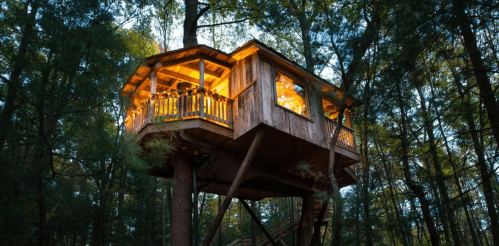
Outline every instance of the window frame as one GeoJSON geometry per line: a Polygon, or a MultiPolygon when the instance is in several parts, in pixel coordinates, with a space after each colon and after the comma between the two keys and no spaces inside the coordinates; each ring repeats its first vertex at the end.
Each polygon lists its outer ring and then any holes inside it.
{"type": "Polygon", "coordinates": [[[283,69],[274,66],[273,77],[273,98],[275,105],[287,111],[313,122],[312,118],[312,114],[310,106],[310,99],[309,90],[307,84],[303,82],[302,81],[301,79],[297,79],[298,77],[283,69]],[[294,84],[296,84],[304,88],[305,104],[305,106],[307,110],[307,115],[300,114],[286,107],[279,104],[277,98],[277,80],[278,74],[284,75],[285,76],[292,80],[294,84]]]}

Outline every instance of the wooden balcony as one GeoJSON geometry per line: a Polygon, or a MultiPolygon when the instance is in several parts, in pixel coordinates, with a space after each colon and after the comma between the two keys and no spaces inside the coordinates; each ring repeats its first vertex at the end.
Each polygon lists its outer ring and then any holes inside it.
{"type": "Polygon", "coordinates": [[[223,96],[219,95],[208,90],[192,89],[184,90],[170,91],[151,95],[151,97],[143,102],[133,110],[129,112],[125,121],[126,131],[133,133],[139,133],[148,123],[158,123],[174,121],[178,121],[192,119],[202,119],[232,129],[233,125],[232,114],[232,106],[233,100],[223,96]]]}
{"type": "MultiPolygon", "coordinates": [[[[337,146],[341,147],[350,151],[357,153],[357,148],[355,142],[355,137],[354,130],[343,125],[342,124],[338,138],[337,146]]],[[[326,135],[328,139],[328,143],[330,143],[333,136],[333,134],[337,126],[337,122],[326,117],[325,116],[326,135]]]]}

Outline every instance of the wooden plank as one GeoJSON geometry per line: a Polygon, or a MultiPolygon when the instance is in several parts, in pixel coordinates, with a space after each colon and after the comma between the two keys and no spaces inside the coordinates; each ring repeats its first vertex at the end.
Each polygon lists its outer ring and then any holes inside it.
{"type": "MultiPolygon", "coordinates": [[[[260,86],[255,86],[254,90],[255,103],[254,107],[256,108],[255,114],[253,115],[256,125],[260,124],[262,121],[262,105],[261,94],[261,90],[260,86]]],[[[259,76],[259,58],[257,54],[258,53],[253,53],[252,56],[252,68],[251,66],[252,74],[252,79],[256,81],[258,80],[259,76]]]]}
{"type": "Polygon", "coordinates": [[[243,199],[239,199],[239,200],[248,212],[252,218],[255,223],[259,226],[261,230],[265,235],[272,245],[277,246],[277,245],[270,234],[269,233],[265,228],[258,218],[254,213],[249,206],[243,199]]]}
{"type": "Polygon", "coordinates": [[[274,125],[273,124],[272,115],[273,98],[274,90],[273,91],[274,84],[273,86],[274,81],[272,69],[271,65],[267,62],[260,60],[260,84],[262,99],[262,106],[263,122],[270,126],[274,125]]]}
{"type": "Polygon", "coordinates": [[[252,143],[234,180],[221,207],[218,212],[216,217],[206,238],[202,246],[209,246],[213,238],[213,237],[219,226],[228,207],[229,206],[235,192],[239,187],[241,179],[244,175],[248,168],[256,153],[256,151],[262,140],[264,134],[264,130],[260,129],[254,138],[252,143]]]}

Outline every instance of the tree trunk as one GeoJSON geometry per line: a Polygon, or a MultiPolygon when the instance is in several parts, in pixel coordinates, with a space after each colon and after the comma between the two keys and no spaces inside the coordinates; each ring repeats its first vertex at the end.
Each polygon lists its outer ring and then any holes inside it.
{"type": "Polygon", "coordinates": [[[123,167],[120,174],[119,188],[118,201],[118,224],[117,241],[118,245],[123,245],[123,237],[125,229],[124,230],[125,226],[123,216],[124,211],[123,206],[124,208],[124,199],[125,187],[124,181],[126,174],[125,168],[123,167]]]}
{"type": "Polygon", "coordinates": [[[363,116],[363,131],[362,142],[363,146],[362,151],[363,177],[363,195],[364,201],[363,205],[364,211],[364,231],[366,239],[366,246],[373,246],[373,233],[371,225],[370,204],[369,182],[370,178],[370,166],[368,152],[367,134],[368,128],[367,124],[368,116],[368,111],[370,107],[370,79],[367,79],[365,87],[364,98],[365,102],[363,116]]]}
{"type": "Polygon", "coordinates": [[[333,231],[333,244],[331,245],[337,246],[341,246],[342,240],[342,228],[343,222],[342,224],[343,210],[343,201],[341,198],[341,194],[339,194],[335,196],[334,200],[333,223],[332,227],[333,231]]]}
{"type": "MultiPolygon", "coordinates": [[[[465,9],[467,1],[459,0],[453,0],[453,9],[456,16],[456,21],[460,28],[464,43],[465,48],[470,58],[477,84],[480,90],[480,95],[483,100],[497,145],[499,146],[499,106],[494,95],[494,91],[492,88],[490,80],[487,74],[487,69],[482,60],[480,51],[478,48],[475,35],[472,31],[470,25],[465,9]]],[[[492,225],[492,232],[495,244],[499,246],[499,222],[492,225]]],[[[495,218],[491,217],[492,220],[498,221],[497,215],[495,218]]]]}
{"type": "Polygon", "coordinates": [[[196,45],[198,44],[197,39],[197,31],[198,9],[197,11],[198,5],[198,0],[184,0],[185,6],[185,17],[184,24],[183,29],[184,27],[184,33],[183,42],[184,48],[196,45]]]}
{"type": "Polygon", "coordinates": [[[166,197],[168,216],[168,220],[170,231],[170,238],[169,245],[172,245],[171,237],[172,221],[172,194],[171,183],[170,181],[166,181],[166,197]]]}
{"type": "Polygon", "coordinates": [[[43,181],[40,176],[37,181],[38,198],[38,202],[39,224],[39,232],[38,230],[39,238],[39,245],[42,246],[48,246],[49,244],[48,233],[46,219],[46,214],[45,195],[45,191],[43,181]]]}
{"type": "Polygon", "coordinates": [[[179,151],[174,154],[172,162],[174,166],[174,175],[173,173],[174,182],[172,196],[172,201],[173,199],[171,222],[172,220],[171,234],[172,246],[177,246],[192,245],[192,227],[191,223],[192,219],[192,165],[191,160],[189,160],[185,153],[179,151]]]}
{"type": "MultiPolygon", "coordinates": [[[[165,196],[165,189],[164,182],[162,182],[161,189],[161,228],[162,242],[162,246],[166,246],[165,227],[165,208],[164,204],[165,196]]],[[[164,181],[164,179],[161,180],[164,181]]]]}
{"type": "Polygon", "coordinates": [[[299,15],[298,18],[302,35],[303,47],[303,52],[306,64],[306,68],[309,72],[313,74],[314,72],[314,60],[312,51],[311,42],[310,31],[311,23],[308,19],[307,21],[306,10],[306,6],[307,2],[306,0],[302,0],[302,5],[300,10],[296,9],[296,12],[300,14],[299,15]]]}
{"type": "MultiPolygon", "coordinates": [[[[404,222],[402,220],[402,215],[398,206],[399,202],[395,199],[396,195],[394,193],[393,183],[391,175],[391,171],[393,168],[388,166],[385,159],[384,155],[382,151],[378,149],[379,147],[378,143],[375,138],[374,142],[376,149],[381,157],[381,161],[384,169],[385,170],[389,187],[390,197],[391,201],[393,205],[397,221],[398,227],[397,225],[396,229],[403,245],[408,246],[410,245],[408,238],[407,240],[408,231],[406,227],[404,222]]],[[[377,131],[375,130],[376,135],[374,136],[377,136],[377,131]]]]}
{"type": "Polygon", "coordinates": [[[297,245],[310,245],[313,235],[314,212],[314,199],[312,194],[308,194],[303,197],[302,212],[299,224],[298,230],[297,245]]]}
{"type": "Polygon", "coordinates": [[[149,243],[150,245],[154,245],[156,232],[156,219],[157,201],[156,203],[157,197],[157,179],[158,178],[154,177],[152,179],[153,184],[152,191],[153,192],[152,197],[152,201],[150,215],[150,238],[149,243]]]}
{"type": "MultiPolygon", "coordinates": [[[[257,244],[255,229],[255,224],[254,220],[251,220],[251,230],[252,246],[256,246],[257,244]]],[[[251,201],[250,206],[251,204],[251,210],[257,214],[259,214],[255,212],[256,210],[256,203],[255,201],[251,201]]],[[[220,236],[221,238],[221,233],[220,236]]]]}
{"type": "Polygon", "coordinates": [[[421,90],[420,86],[416,85],[416,89],[420,97],[421,107],[423,114],[424,127],[428,135],[428,140],[432,157],[432,161],[436,176],[437,180],[436,181],[438,189],[440,193],[443,197],[443,203],[444,211],[441,212],[442,220],[443,224],[448,222],[453,237],[454,245],[456,246],[460,246],[461,243],[456,225],[455,212],[449,201],[449,197],[447,188],[445,184],[445,178],[443,174],[440,162],[437,151],[433,129],[433,122],[434,121],[430,120],[429,112],[426,107],[426,101],[424,95],[421,90]]]}
{"type": "Polygon", "coordinates": [[[2,112],[0,115],[0,156],[12,124],[12,119],[15,109],[15,103],[18,91],[22,85],[20,78],[22,72],[27,66],[27,56],[28,52],[27,49],[31,41],[34,30],[36,16],[40,5],[40,1],[36,0],[32,2],[31,8],[26,7],[26,10],[30,9],[30,12],[27,17],[25,26],[22,29],[22,36],[18,51],[12,64],[12,71],[9,77],[9,84],[2,112]]]}
{"type": "MultiPolygon", "coordinates": [[[[483,149],[478,136],[476,127],[475,122],[473,116],[470,112],[465,110],[466,117],[470,131],[472,139],[474,149],[478,159],[478,165],[480,170],[480,174],[482,179],[482,185],[483,189],[488,212],[491,222],[492,233],[494,242],[495,245],[499,245],[499,225],[498,216],[495,209],[494,204],[494,196],[492,186],[490,179],[491,175],[489,172],[486,162],[483,149]]],[[[454,75],[456,86],[460,95],[464,99],[464,89],[461,83],[458,79],[457,74],[454,75]]],[[[469,108],[469,99],[465,99],[463,102],[463,109],[469,108]]]]}
{"type": "Polygon", "coordinates": [[[405,109],[402,97],[402,93],[400,85],[400,81],[397,80],[395,84],[396,84],[396,89],[398,105],[400,109],[401,119],[401,127],[402,127],[400,136],[401,140],[403,171],[406,183],[410,189],[414,192],[420,202],[424,220],[425,220],[430,236],[432,245],[437,246],[440,244],[438,232],[437,231],[431,215],[429,202],[425,196],[424,188],[417,184],[413,182],[409,166],[409,143],[407,139],[408,132],[407,128],[406,117],[405,109]]]}
{"type": "MultiPolygon", "coordinates": [[[[222,233],[223,225],[223,220],[222,222],[218,228],[218,244],[219,246],[223,246],[223,239],[222,241],[223,237],[222,238],[223,231],[222,233]]],[[[222,203],[222,199],[220,195],[218,195],[218,211],[222,210],[221,209],[222,203]]]]}

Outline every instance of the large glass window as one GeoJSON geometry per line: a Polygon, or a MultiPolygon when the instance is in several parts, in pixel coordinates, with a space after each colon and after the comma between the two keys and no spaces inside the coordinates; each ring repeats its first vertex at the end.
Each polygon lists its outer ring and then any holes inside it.
{"type": "Polygon", "coordinates": [[[281,106],[291,110],[301,115],[308,117],[309,115],[306,98],[306,91],[305,87],[297,83],[290,78],[280,73],[277,73],[276,81],[277,103],[281,106]]]}

